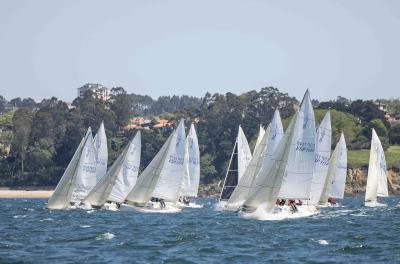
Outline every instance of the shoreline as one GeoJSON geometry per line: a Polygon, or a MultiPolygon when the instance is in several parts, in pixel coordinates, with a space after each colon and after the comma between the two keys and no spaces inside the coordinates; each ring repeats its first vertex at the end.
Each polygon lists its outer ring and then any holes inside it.
{"type": "Polygon", "coordinates": [[[50,198],[53,193],[53,190],[22,190],[0,189],[0,199],[29,199],[50,198]]]}

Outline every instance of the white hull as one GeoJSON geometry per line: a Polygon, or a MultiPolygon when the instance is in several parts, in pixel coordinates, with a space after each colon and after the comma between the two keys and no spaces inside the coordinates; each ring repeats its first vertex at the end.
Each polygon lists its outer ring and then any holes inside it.
{"type": "Polygon", "coordinates": [[[249,219],[253,219],[265,221],[271,221],[291,219],[307,217],[320,213],[316,207],[307,205],[297,206],[298,212],[293,212],[289,206],[276,206],[272,213],[267,213],[263,208],[259,208],[255,211],[251,213],[241,212],[239,214],[241,217],[249,219]]]}
{"type": "Polygon", "coordinates": [[[103,209],[111,211],[118,211],[119,209],[118,205],[116,203],[112,202],[113,203],[105,203],[102,208],[103,209]]]}
{"type": "Polygon", "coordinates": [[[368,202],[364,202],[364,206],[367,207],[385,207],[388,205],[380,203],[376,201],[370,201],[368,202]]]}
{"type": "Polygon", "coordinates": [[[166,207],[162,208],[159,205],[159,203],[150,203],[146,206],[141,207],[127,204],[121,204],[120,209],[122,211],[133,211],[143,213],[177,213],[181,212],[181,208],[178,208],[177,206],[169,204],[166,204],[166,207]]]}

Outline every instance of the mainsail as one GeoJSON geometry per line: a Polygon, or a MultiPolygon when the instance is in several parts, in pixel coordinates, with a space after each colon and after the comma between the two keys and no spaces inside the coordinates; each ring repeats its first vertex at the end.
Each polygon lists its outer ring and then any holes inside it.
{"type": "Polygon", "coordinates": [[[315,140],[315,154],[313,175],[313,179],[311,184],[310,195],[310,204],[314,205],[318,204],[325,182],[327,176],[329,161],[331,153],[331,123],[330,112],[328,111],[318,127],[315,140]]]}
{"type": "Polygon", "coordinates": [[[340,139],[338,143],[338,151],[336,161],[336,167],[335,172],[332,179],[332,185],[330,195],[330,197],[343,199],[344,195],[347,172],[347,150],[346,145],[345,138],[343,133],[341,133],[340,139]]]}
{"type": "Polygon", "coordinates": [[[263,125],[260,125],[259,130],[259,132],[256,142],[253,153],[253,156],[257,148],[261,142],[263,138],[266,131],[262,126],[263,125]]]}
{"type": "Polygon", "coordinates": [[[238,136],[235,141],[234,148],[230,160],[223,187],[220,196],[220,200],[224,201],[229,199],[234,190],[243,174],[246,168],[250,162],[252,155],[248,143],[241,126],[239,126],[238,136]]]}
{"type": "Polygon", "coordinates": [[[142,132],[138,131],[135,136],[132,140],[130,144],[128,152],[126,153],[124,161],[121,169],[119,172],[112,190],[108,198],[109,201],[116,202],[120,203],[123,202],[128,194],[132,189],[136,183],[140,165],[141,153],[141,133],[142,132]]]}
{"type": "Polygon", "coordinates": [[[365,197],[365,201],[372,201],[372,202],[377,200],[377,196],[382,197],[387,197],[388,195],[387,177],[386,172],[387,172],[385,156],[380,140],[376,133],[374,129],[372,129],[372,137],[370,155],[368,173],[367,183],[365,197]]]}
{"type": "Polygon", "coordinates": [[[47,208],[52,209],[65,209],[69,207],[71,198],[76,174],[77,170],[84,146],[86,142],[90,137],[88,136],[91,134],[90,127],[85,136],[81,141],[71,160],[66,169],[58,184],[57,185],[55,190],[52,195],[48,201],[47,208]]]}
{"type": "Polygon", "coordinates": [[[263,156],[268,155],[272,155],[280,141],[283,135],[283,128],[280,116],[278,110],[276,110],[272,120],[259,143],[257,144],[255,149],[254,154],[248,166],[229,199],[227,204],[227,208],[235,209],[241,206],[246,199],[247,199],[255,179],[257,175],[260,171],[262,166],[263,160],[263,156]]]}
{"type": "Polygon", "coordinates": [[[81,156],[79,162],[76,174],[76,178],[74,182],[74,188],[72,192],[71,202],[76,203],[80,203],[80,201],[86,197],[89,192],[96,184],[96,178],[97,166],[95,152],[96,152],[93,143],[93,139],[90,128],[89,129],[90,132],[83,148],[81,156]]]}
{"type": "Polygon", "coordinates": [[[186,144],[186,140],[184,124],[183,118],[178,125],[175,135],[172,141],[168,151],[167,158],[165,161],[164,165],[152,195],[154,197],[163,199],[167,201],[174,202],[178,200],[184,174],[184,161],[186,144]]]}
{"type": "Polygon", "coordinates": [[[246,211],[253,211],[262,205],[267,212],[271,212],[274,208],[279,191],[280,190],[292,143],[294,134],[294,129],[298,120],[298,112],[292,119],[283,137],[274,152],[263,155],[263,163],[260,171],[251,189],[249,196],[243,204],[243,209],[246,211]]]}
{"type": "Polygon", "coordinates": [[[299,111],[294,129],[294,139],[291,146],[288,162],[280,191],[278,197],[286,199],[299,199],[308,200],[310,195],[310,189],[313,176],[313,167],[315,155],[315,127],[314,114],[309,91],[307,90],[305,94],[299,111]]]}
{"type": "Polygon", "coordinates": [[[105,175],[107,171],[108,155],[107,139],[104,126],[104,122],[101,122],[100,126],[94,138],[94,145],[96,152],[95,151],[96,156],[97,168],[97,182],[105,175]]]}
{"type": "Polygon", "coordinates": [[[184,177],[181,192],[181,196],[195,197],[197,196],[200,179],[200,154],[197,135],[193,124],[192,123],[186,140],[186,147],[187,155],[185,155],[185,168],[187,176],[188,177],[184,177]]]}
{"type": "Polygon", "coordinates": [[[100,180],[83,201],[83,203],[101,207],[108,200],[116,202],[120,202],[124,201],[126,196],[136,181],[140,159],[140,132],[138,132],[134,138],[124,149],[115,161],[104,177],[100,180]],[[115,199],[109,199],[110,196],[115,199]]]}

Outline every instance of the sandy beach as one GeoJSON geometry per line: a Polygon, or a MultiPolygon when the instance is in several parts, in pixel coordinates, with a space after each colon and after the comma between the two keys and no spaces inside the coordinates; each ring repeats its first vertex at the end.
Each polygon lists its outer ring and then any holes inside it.
{"type": "Polygon", "coordinates": [[[53,191],[54,190],[0,190],[0,198],[3,199],[14,199],[18,198],[22,199],[35,198],[48,198],[52,195],[53,191]]]}

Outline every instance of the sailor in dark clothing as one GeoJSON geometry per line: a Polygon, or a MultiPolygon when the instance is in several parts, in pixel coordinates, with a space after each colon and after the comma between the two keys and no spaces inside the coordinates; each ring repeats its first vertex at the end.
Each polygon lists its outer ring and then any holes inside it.
{"type": "Polygon", "coordinates": [[[285,205],[286,201],[285,199],[282,199],[279,204],[281,206],[285,205]]]}
{"type": "Polygon", "coordinates": [[[298,212],[297,206],[296,205],[295,200],[289,200],[288,204],[291,208],[292,213],[298,212]]]}
{"type": "Polygon", "coordinates": [[[164,199],[159,199],[160,204],[160,208],[162,208],[162,209],[166,207],[166,205],[164,199]]]}

